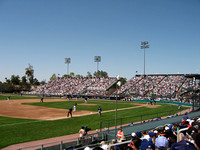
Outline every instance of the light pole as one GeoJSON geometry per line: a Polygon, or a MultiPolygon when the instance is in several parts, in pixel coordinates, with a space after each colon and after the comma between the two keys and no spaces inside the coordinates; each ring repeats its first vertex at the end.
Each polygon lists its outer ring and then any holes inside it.
{"type": "Polygon", "coordinates": [[[97,77],[99,77],[99,62],[101,62],[101,56],[95,56],[94,58],[94,62],[97,62],[97,77]]]}
{"type": "Polygon", "coordinates": [[[71,58],[65,58],[65,64],[67,64],[67,75],[69,75],[69,65],[71,62],[71,58]]]}
{"type": "MultiPolygon", "coordinates": [[[[144,82],[145,80],[145,49],[148,48],[149,48],[148,41],[145,41],[141,42],[141,49],[144,49],[144,82]]],[[[145,81],[144,83],[144,95],[145,93],[145,81]]]]}
{"type": "Polygon", "coordinates": [[[194,111],[194,102],[196,98],[195,89],[195,85],[196,81],[194,76],[193,79],[193,85],[192,96],[193,94],[192,103],[192,111],[194,111]]]}
{"type": "Polygon", "coordinates": [[[119,86],[120,88],[121,84],[120,77],[118,74],[117,76],[116,79],[117,77],[116,90],[116,104],[115,117],[115,139],[117,135],[117,99],[118,95],[117,86],[119,86]]]}

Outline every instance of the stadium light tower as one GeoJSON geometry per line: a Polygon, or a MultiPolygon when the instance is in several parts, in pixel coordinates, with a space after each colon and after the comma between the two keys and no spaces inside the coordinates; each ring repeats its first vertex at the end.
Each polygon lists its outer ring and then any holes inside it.
{"type": "MultiPolygon", "coordinates": [[[[145,49],[148,48],[149,48],[149,46],[148,41],[144,41],[142,42],[141,43],[141,49],[144,49],[144,80],[145,78],[145,49]]],[[[144,84],[144,95],[145,93],[145,82],[144,84]]]]}
{"type": "Polygon", "coordinates": [[[117,75],[116,79],[117,77],[116,88],[116,104],[115,117],[115,138],[117,135],[117,101],[118,95],[117,86],[120,87],[121,86],[120,75],[117,75]]]}
{"type": "Polygon", "coordinates": [[[94,62],[97,62],[97,77],[99,77],[99,62],[101,62],[101,56],[95,56],[94,58],[94,62]]]}
{"type": "Polygon", "coordinates": [[[67,64],[67,75],[69,75],[69,65],[71,62],[71,58],[65,58],[65,64],[67,64]]]}

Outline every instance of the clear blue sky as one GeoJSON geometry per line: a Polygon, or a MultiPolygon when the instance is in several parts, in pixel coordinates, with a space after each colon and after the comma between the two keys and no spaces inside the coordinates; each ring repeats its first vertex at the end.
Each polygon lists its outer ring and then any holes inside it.
{"type": "Polygon", "coordinates": [[[146,51],[146,74],[165,73],[200,73],[200,63],[199,59],[200,53],[200,0],[0,0],[0,81],[5,81],[5,77],[10,78],[13,74],[22,77],[25,73],[25,69],[30,62],[35,71],[34,75],[40,81],[44,80],[48,81],[53,73],[62,75],[67,73],[67,66],[64,62],[64,58],[71,58],[71,63],[68,70],[77,74],[86,75],[88,71],[93,74],[97,69],[97,65],[94,61],[94,56],[101,56],[102,60],[99,65],[99,69],[108,72],[109,76],[115,77],[118,74],[129,79],[135,75],[136,71],[141,74],[143,73],[144,61],[144,51],[140,49],[141,41],[148,41],[150,46],[146,51]]]}

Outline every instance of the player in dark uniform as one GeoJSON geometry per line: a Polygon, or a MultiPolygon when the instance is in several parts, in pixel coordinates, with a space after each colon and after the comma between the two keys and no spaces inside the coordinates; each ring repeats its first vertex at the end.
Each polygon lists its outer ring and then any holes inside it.
{"type": "Polygon", "coordinates": [[[98,108],[98,115],[101,116],[101,112],[102,110],[100,106],[98,108]]]}
{"type": "Polygon", "coordinates": [[[69,113],[71,116],[72,119],[72,109],[71,107],[68,111],[67,117],[69,117],[69,113]]]}

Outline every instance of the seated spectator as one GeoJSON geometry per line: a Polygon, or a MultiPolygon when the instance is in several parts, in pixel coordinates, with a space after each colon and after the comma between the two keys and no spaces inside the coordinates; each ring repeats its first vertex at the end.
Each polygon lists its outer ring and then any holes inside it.
{"type": "Polygon", "coordinates": [[[122,130],[122,128],[120,128],[117,134],[118,142],[121,142],[125,140],[125,138],[124,134],[122,130]]]}
{"type": "Polygon", "coordinates": [[[134,133],[132,133],[131,141],[129,145],[130,149],[135,150],[139,150],[140,145],[141,147],[141,142],[142,140],[140,138],[140,133],[138,132],[134,133]]]}
{"type": "Polygon", "coordinates": [[[155,145],[156,134],[152,131],[153,132],[149,132],[148,134],[152,140],[152,141],[155,145]]]}
{"type": "Polygon", "coordinates": [[[192,138],[194,134],[198,133],[198,130],[197,129],[193,127],[189,127],[186,133],[187,135],[187,140],[194,144],[194,142],[193,138],[192,138]]]}
{"type": "Polygon", "coordinates": [[[168,140],[169,144],[169,147],[171,147],[171,145],[177,141],[177,138],[175,134],[173,134],[174,130],[173,132],[172,125],[168,125],[170,126],[166,126],[165,129],[165,136],[168,140]]]}
{"type": "MultiPolygon", "coordinates": [[[[109,150],[119,150],[119,149],[118,145],[113,145],[115,146],[110,146],[109,150]]],[[[114,144],[117,143],[116,138],[115,140],[114,138],[110,144],[114,144]]]]}
{"type": "Polygon", "coordinates": [[[196,121],[194,122],[192,122],[192,126],[196,128],[200,134],[200,123],[196,121]]]}
{"type": "Polygon", "coordinates": [[[127,126],[134,126],[133,122],[132,122],[127,126]]]}
{"type": "Polygon", "coordinates": [[[192,137],[194,141],[194,144],[197,150],[200,150],[200,133],[195,133],[197,134],[193,134],[192,137]]]}
{"type": "Polygon", "coordinates": [[[108,150],[109,148],[108,143],[107,145],[105,141],[103,141],[100,143],[100,147],[104,150],[108,150]]]}
{"type": "Polygon", "coordinates": [[[141,143],[141,145],[140,150],[155,150],[155,146],[152,141],[153,140],[148,141],[147,139],[143,139],[141,143]]]}
{"type": "Polygon", "coordinates": [[[166,137],[165,136],[164,130],[160,130],[159,133],[158,137],[156,138],[155,143],[156,147],[160,150],[167,150],[169,143],[166,137]]]}
{"type": "Polygon", "coordinates": [[[194,144],[191,143],[191,142],[184,140],[181,141],[177,143],[175,143],[171,146],[170,150],[197,150],[194,145],[194,144]]]}
{"type": "Polygon", "coordinates": [[[145,139],[149,140],[150,136],[148,135],[147,131],[143,130],[145,131],[142,131],[142,132],[143,139],[145,139]]]}
{"type": "Polygon", "coordinates": [[[143,150],[150,149],[155,150],[155,146],[153,142],[153,139],[148,135],[147,131],[143,131],[142,133],[143,137],[141,138],[144,140],[142,140],[140,149],[143,150]]]}
{"type": "Polygon", "coordinates": [[[79,136],[82,137],[86,135],[86,133],[84,127],[82,125],[82,127],[79,131],[79,136]]]}

